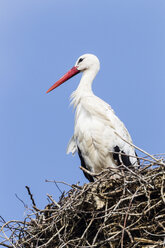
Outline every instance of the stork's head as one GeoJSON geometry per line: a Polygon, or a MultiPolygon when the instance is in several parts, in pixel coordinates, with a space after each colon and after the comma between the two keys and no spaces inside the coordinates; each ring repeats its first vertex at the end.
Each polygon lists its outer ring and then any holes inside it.
{"type": "Polygon", "coordinates": [[[91,54],[85,54],[81,56],[77,59],[75,66],[71,69],[62,77],[52,86],[47,90],[47,93],[56,88],[63,83],[72,77],[80,72],[83,72],[88,70],[93,71],[96,73],[99,71],[100,67],[100,63],[98,59],[95,55],[91,54]]]}
{"type": "Polygon", "coordinates": [[[100,63],[98,59],[95,55],[91,54],[85,54],[81,56],[80,56],[76,62],[75,67],[80,71],[84,71],[88,69],[93,69],[98,71],[100,68],[100,63]]]}

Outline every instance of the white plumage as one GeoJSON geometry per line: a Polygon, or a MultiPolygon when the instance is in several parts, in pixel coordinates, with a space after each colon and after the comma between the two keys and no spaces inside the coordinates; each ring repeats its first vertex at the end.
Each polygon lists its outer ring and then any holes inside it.
{"type": "MultiPolygon", "coordinates": [[[[79,57],[75,65],[68,73],[72,74],[66,74],[46,92],[48,92],[55,88],[68,79],[79,72],[83,72],[82,77],[78,87],[71,95],[72,103],[75,109],[75,122],[74,133],[68,145],[67,152],[73,154],[78,151],[82,164],[85,168],[97,174],[105,168],[110,167],[115,169],[119,164],[123,163],[127,166],[132,165],[137,167],[138,163],[134,147],[129,144],[133,142],[125,126],[124,125],[115,114],[111,107],[105,102],[93,94],[92,89],[92,83],[100,68],[100,64],[98,59],[95,55],[89,54],[85,54],[79,57]]],[[[93,181],[92,177],[86,175],[89,180],[93,181]]]]}

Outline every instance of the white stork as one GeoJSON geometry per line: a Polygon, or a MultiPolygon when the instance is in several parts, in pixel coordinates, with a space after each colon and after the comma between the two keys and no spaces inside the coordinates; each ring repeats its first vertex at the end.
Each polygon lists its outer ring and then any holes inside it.
{"type": "MultiPolygon", "coordinates": [[[[105,168],[110,167],[114,169],[123,164],[126,166],[138,166],[138,161],[134,147],[130,145],[132,142],[130,135],[124,125],[116,115],[110,105],[105,102],[94,94],[92,90],[92,83],[100,68],[100,63],[97,57],[92,54],[84,54],[78,58],[74,67],[70,70],[51,87],[47,92],[47,93],[54,89],[78,73],[82,71],[82,77],[77,89],[72,93],[71,97],[74,108],[76,108],[75,117],[75,124],[73,137],[70,140],[67,149],[67,154],[71,152],[73,154],[78,152],[81,161],[81,165],[85,168],[94,173],[99,173],[105,168]]],[[[84,173],[89,181],[94,181],[93,177],[86,173],[84,173]]]]}

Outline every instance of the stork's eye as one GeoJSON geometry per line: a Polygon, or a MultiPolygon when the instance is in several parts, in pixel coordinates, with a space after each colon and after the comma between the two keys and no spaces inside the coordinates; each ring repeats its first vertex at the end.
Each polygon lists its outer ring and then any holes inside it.
{"type": "Polygon", "coordinates": [[[78,64],[84,60],[83,58],[80,58],[78,62],[78,64]]]}

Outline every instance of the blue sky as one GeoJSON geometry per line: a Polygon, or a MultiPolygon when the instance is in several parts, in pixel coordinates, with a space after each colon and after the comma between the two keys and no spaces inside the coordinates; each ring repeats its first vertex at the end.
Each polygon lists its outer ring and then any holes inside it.
{"type": "MultiPolygon", "coordinates": [[[[46,183],[44,179],[64,181],[71,184],[80,181],[81,185],[87,182],[79,168],[80,162],[77,156],[66,155],[67,144],[73,132],[74,120],[74,113],[69,104],[69,96],[77,86],[81,76],[80,74],[49,94],[44,92],[69,69],[73,66],[77,58],[84,53],[93,53],[100,59],[101,69],[94,82],[93,87],[94,93],[109,103],[126,126],[130,133],[135,144],[152,154],[165,152],[165,134],[164,130],[165,116],[164,112],[165,100],[164,96],[165,88],[165,0],[101,0],[72,0],[68,1],[58,0],[0,0],[0,6],[0,118],[0,163],[1,167],[0,180],[0,192],[1,196],[0,213],[6,220],[23,218],[26,213],[22,203],[15,197],[15,193],[31,208],[31,203],[25,189],[26,184],[30,187],[38,207],[42,208],[47,204],[46,193],[51,194],[57,201],[60,194],[54,184],[46,183]]],[[[70,188],[59,185],[62,191],[70,188]]]]}

